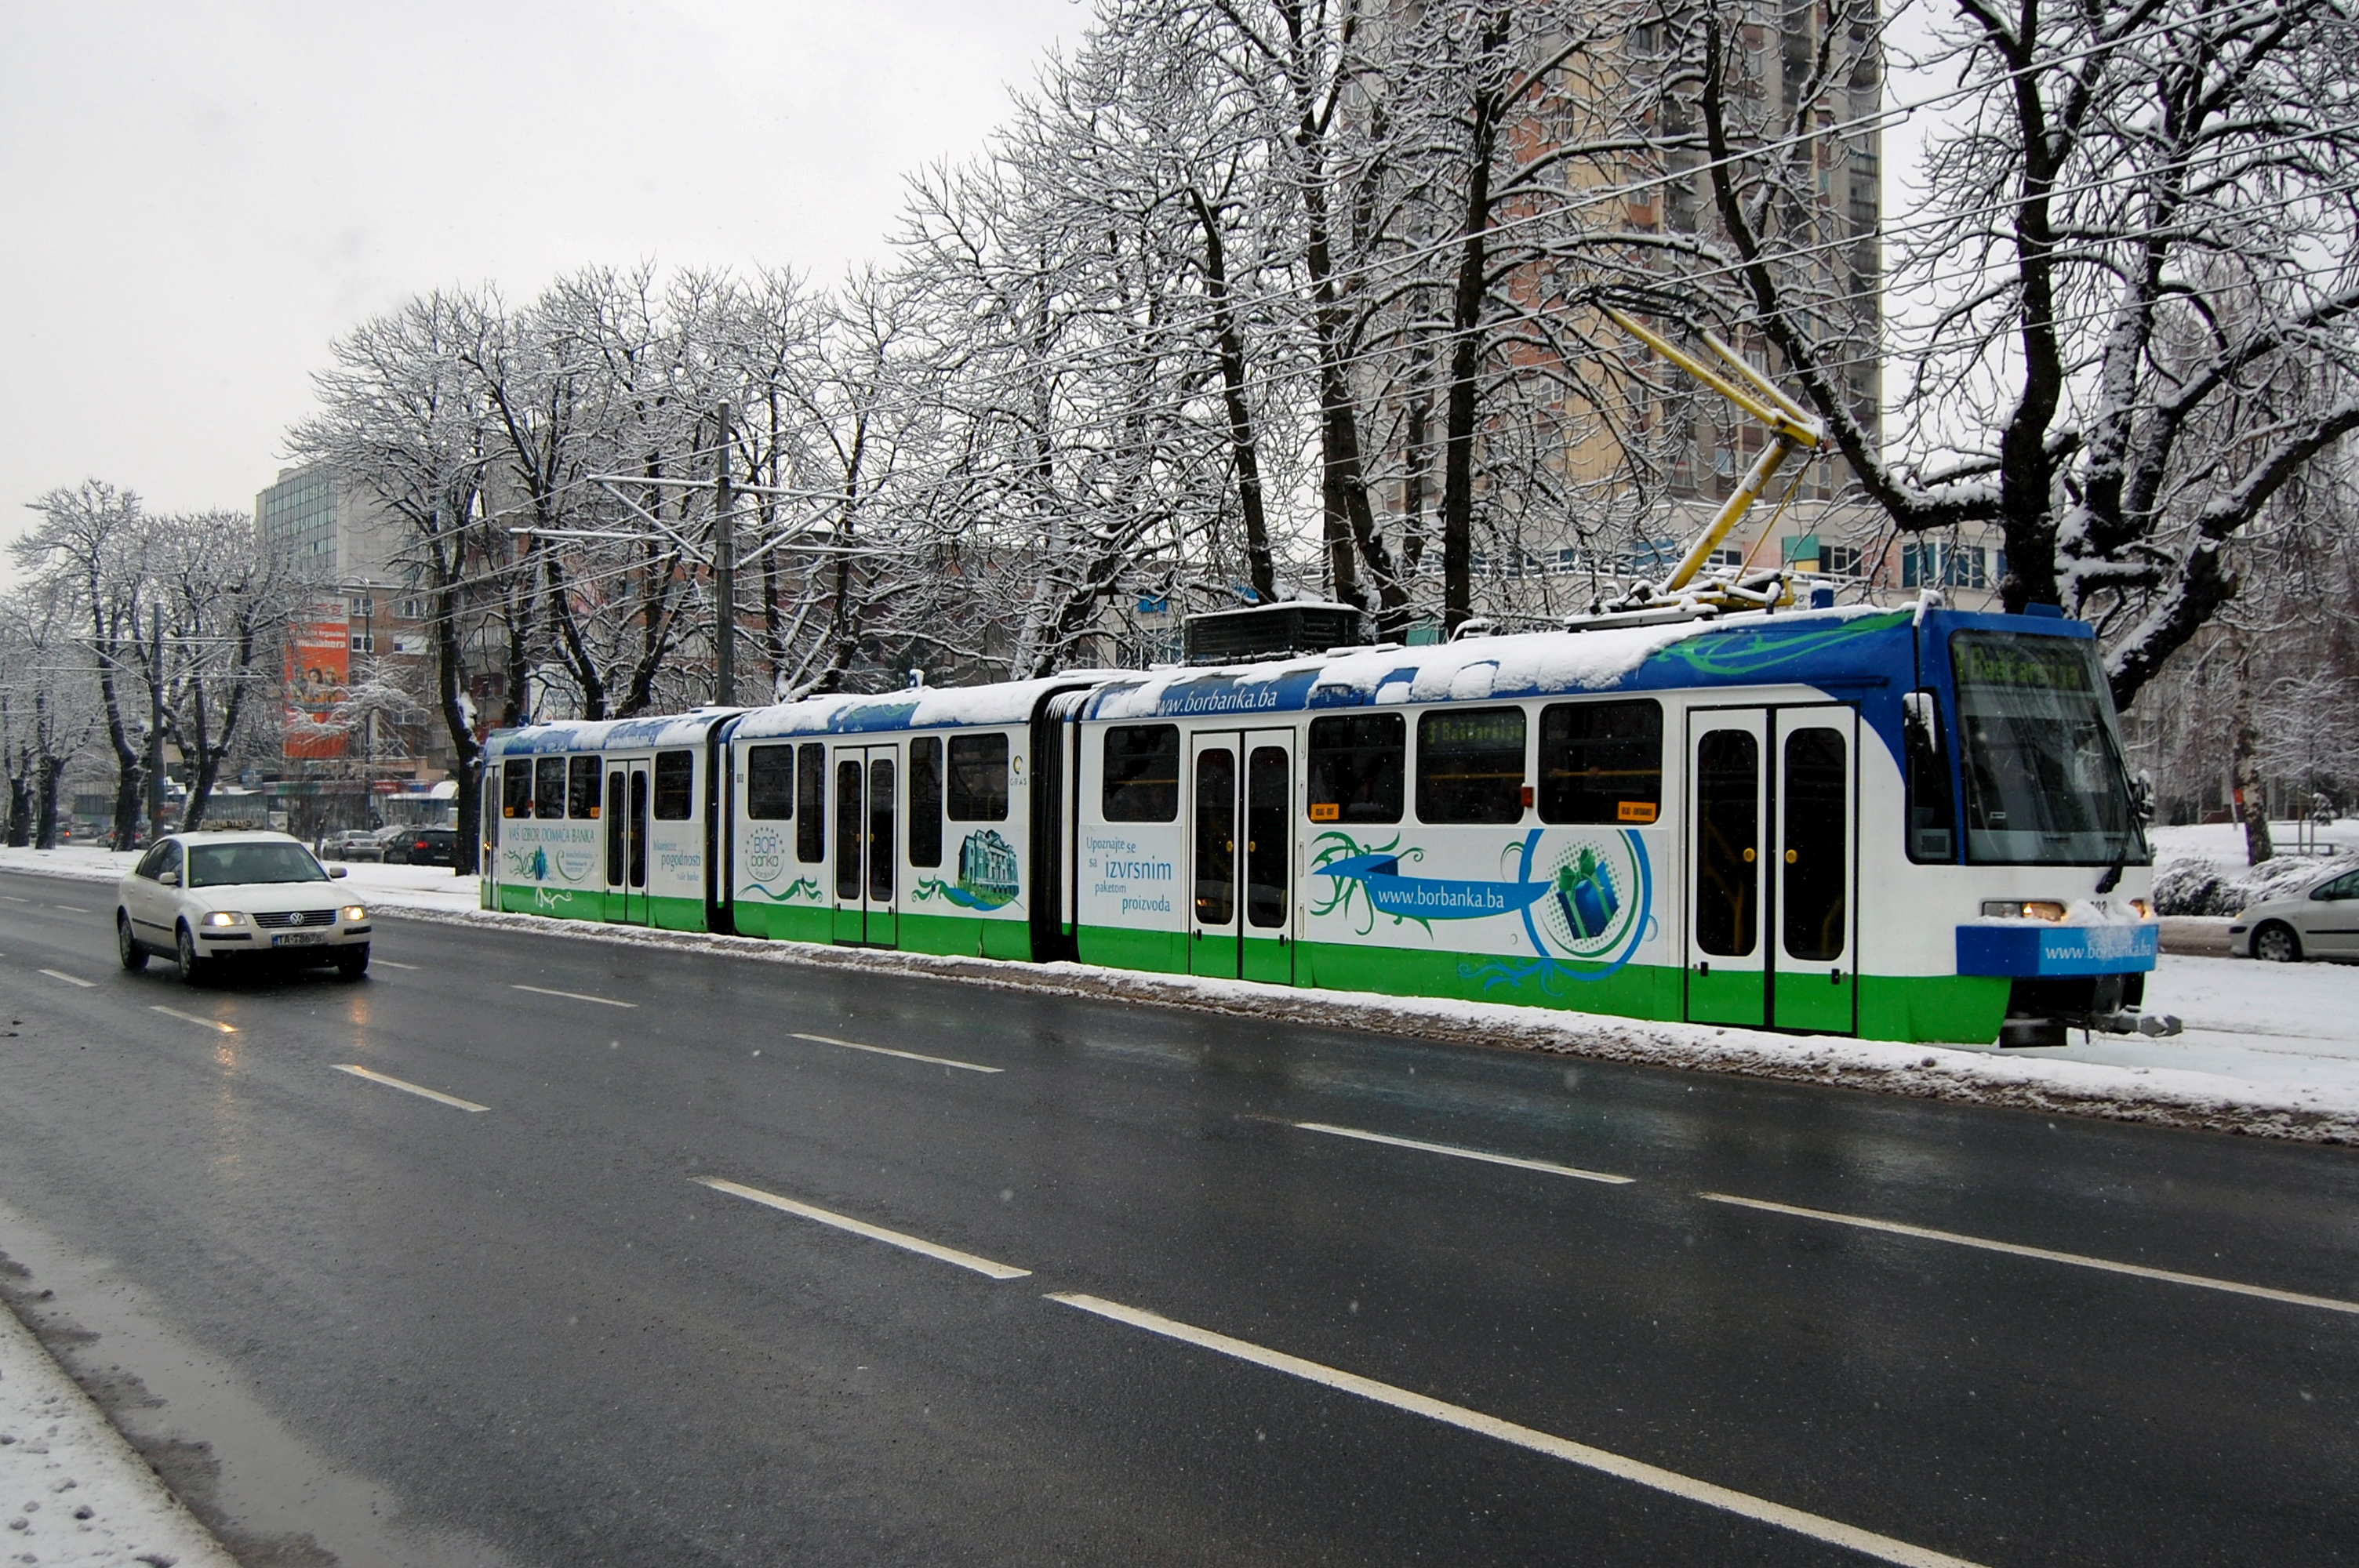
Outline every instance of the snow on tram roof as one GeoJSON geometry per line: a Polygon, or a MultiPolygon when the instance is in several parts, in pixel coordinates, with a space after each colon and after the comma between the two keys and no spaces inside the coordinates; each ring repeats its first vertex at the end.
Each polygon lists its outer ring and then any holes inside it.
{"type": "Polygon", "coordinates": [[[1095,695],[1084,717],[1094,719],[1264,712],[1603,691],[1632,685],[1720,685],[1709,657],[1689,658],[1679,680],[1631,682],[1652,657],[1680,643],[1723,639],[1747,647],[1747,677],[1756,680],[1868,628],[1851,623],[1868,619],[1905,625],[1911,611],[1864,605],[1760,616],[1576,632],[1552,631],[1475,638],[1445,644],[1354,650],[1251,665],[1171,669],[1111,682],[1095,695]]]}
{"type": "Polygon", "coordinates": [[[701,741],[715,721],[744,710],[738,708],[705,707],[683,714],[591,721],[561,721],[525,727],[491,736],[485,744],[488,756],[619,750],[644,747],[691,745],[701,741]]]}
{"type": "Polygon", "coordinates": [[[736,740],[798,735],[897,731],[954,727],[1028,724],[1042,697],[1054,691],[1082,689],[1125,674],[1114,670],[1077,670],[1045,678],[958,687],[920,687],[887,693],[809,697],[751,713],[733,731],[736,740]]]}

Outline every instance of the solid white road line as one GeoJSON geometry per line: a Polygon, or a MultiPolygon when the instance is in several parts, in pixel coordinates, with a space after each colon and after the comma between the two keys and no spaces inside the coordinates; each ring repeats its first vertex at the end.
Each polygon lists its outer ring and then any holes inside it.
{"type": "Polygon", "coordinates": [[[1000,1074],[1003,1068],[880,1046],[857,1043],[813,1033],[796,1033],[790,1037],[808,1042],[824,1044],[843,1048],[984,1074],[1000,1074]]]}
{"type": "Polygon", "coordinates": [[[2313,1295],[1961,1234],[1891,1221],[1824,1211],[1729,1195],[1705,1192],[1697,1195],[1705,1200],[1773,1213],[2137,1277],[2255,1297],[2291,1304],[2359,1314],[2359,1302],[2313,1295]]]}
{"type": "Polygon", "coordinates": [[[42,968],[38,972],[50,978],[84,989],[95,989],[96,983],[55,969],[42,968]]]}
{"type": "Polygon", "coordinates": [[[1548,1162],[1403,1138],[1336,1125],[1310,1122],[1297,1122],[1292,1124],[1300,1130],[1468,1160],[1507,1166],[1610,1184],[1628,1184],[1636,1179],[1629,1176],[1596,1172],[1548,1162]]]}
{"type": "Polygon", "coordinates": [[[636,1009],[638,1003],[586,994],[516,983],[511,989],[532,993],[625,1009],[636,1009]]]}
{"type": "Polygon", "coordinates": [[[213,1029],[222,1033],[237,1033],[235,1026],[220,1020],[183,1011],[164,1005],[151,1005],[150,1011],[213,1029]]]}
{"type": "Polygon", "coordinates": [[[481,1113],[488,1110],[488,1107],[451,1096],[355,1065],[336,1065],[336,1069],[384,1086],[392,1087],[472,1113],[481,1113]]]}
{"type": "Polygon", "coordinates": [[[1108,1319],[1553,1457],[1635,1484],[1908,1568],[1975,1568],[1968,1561],[1698,1479],[1387,1384],[1101,1298],[1079,1293],[1050,1293],[1045,1298],[1108,1319]]]}
{"type": "Polygon", "coordinates": [[[1030,1271],[1010,1266],[723,1179],[701,1177],[692,1178],[707,1187],[875,1240],[895,1246],[1002,1281],[1028,1277],[1030,1271]]]}

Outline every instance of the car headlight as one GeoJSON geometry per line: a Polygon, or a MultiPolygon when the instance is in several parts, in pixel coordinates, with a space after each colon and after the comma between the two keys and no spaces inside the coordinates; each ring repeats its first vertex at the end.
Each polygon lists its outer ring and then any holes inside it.
{"type": "Polygon", "coordinates": [[[356,924],[367,920],[367,911],[364,906],[356,904],[343,906],[341,912],[342,920],[348,924],[356,924]]]}
{"type": "Polygon", "coordinates": [[[240,913],[229,911],[216,911],[206,914],[200,924],[207,927],[227,927],[244,924],[245,916],[240,913]]]}

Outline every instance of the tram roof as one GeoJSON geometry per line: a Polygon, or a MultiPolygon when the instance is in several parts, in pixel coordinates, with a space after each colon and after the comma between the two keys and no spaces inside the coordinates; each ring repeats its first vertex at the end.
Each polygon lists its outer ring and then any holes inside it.
{"type": "MultiPolygon", "coordinates": [[[[1864,605],[1659,625],[1485,636],[1441,645],[1371,649],[1246,665],[1169,670],[1110,681],[1095,693],[1083,716],[1094,719],[1191,717],[1614,692],[1777,684],[1855,687],[1908,680],[1912,670],[1909,628],[1917,609],[1864,605]]],[[[2030,629],[2065,632],[2066,622],[2033,622],[2030,629]]]]}
{"type": "Polygon", "coordinates": [[[492,735],[486,741],[486,755],[504,756],[692,745],[701,741],[715,722],[745,710],[736,708],[706,707],[683,714],[593,721],[567,721],[525,727],[492,735]]]}
{"type": "Polygon", "coordinates": [[[810,697],[750,713],[732,732],[734,739],[912,730],[942,728],[1027,724],[1043,697],[1059,690],[1081,690],[1125,673],[1112,670],[1079,670],[1045,678],[961,687],[915,687],[889,693],[810,697]]]}

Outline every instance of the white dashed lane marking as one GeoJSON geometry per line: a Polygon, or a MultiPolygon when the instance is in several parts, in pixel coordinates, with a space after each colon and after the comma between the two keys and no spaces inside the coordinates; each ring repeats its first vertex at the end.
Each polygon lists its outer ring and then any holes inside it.
{"type": "Polygon", "coordinates": [[[999,1067],[853,1042],[813,1033],[794,1033],[792,1038],[842,1048],[984,1074],[999,1074],[1005,1070],[999,1067]]]}
{"type": "Polygon", "coordinates": [[[1031,1271],[999,1262],[731,1181],[718,1178],[693,1178],[709,1188],[941,1261],[1001,1281],[1027,1277],[1031,1271]]]}
{"type": "Polygon", "coordinates": [[[1893,1221],[1814,1209],[1707,1191],[1697,1195],[1706,1200],[1766,1212],[2115,1273],[2160,1281],[2240,1294],[2286,1303],[2359,1315],[2359,1302],[2309,1294],[1961,1234],[1893,1221]]]}
{"type": "Polygon", "coordinates": [[[48,977],[83,989],[95,989],[95,983],[64,972],[49,968],[42,968],[38,972],[48,977]]]}
{"type": "Polygon", "coordinates": [[[511,988],[521,991],[624,1009],[636,1009],[638,1003],[589,994],[516,983],[511,988]]]}
{"type": "Polygon", "coordinates": [[[1398,1137],[1363,1130],[1314,1122],[1297,1122],[1292,1125],[1305,1130],[1451,1157],[1523,1169],[1555,1175],[1612,1184],[1629,1184],[1636,1178],[1563,1165],[1560,1163],[1398,1137]]]}
{"type": "Polygon", "coordinates": [[[488,1107],[449,1095],[356,1065],[336,1065],[336,1070],[352,1075],[374,1083],[391,1087],[471,1113],[486,1112],[488,1107]]]}
{"type": "Polygon", "coordinates": [[[1634,1484],[1907,1568],[1975,1568],[1966,1560],[1720,1486],[1391,1385],[1102,1298],[1079,1293],[1049,1293],[1046,1299],[1110,1320],[1579,1465],[1634,1484]]]}
{"type": "Polygon", "coordinates": [[[235,1026],[220,1020],[183,1011],[164,1005],[151,1005],[150,1010],[165,1015],[212,1029],[221,1033],[237,1033],[235,1026]]]}
{"type": "Polygon", "coordinates": [[[414,971],[419,967],[380,957],[373,957],[372,961],[374,965],[407,971],[414,971]]]}

